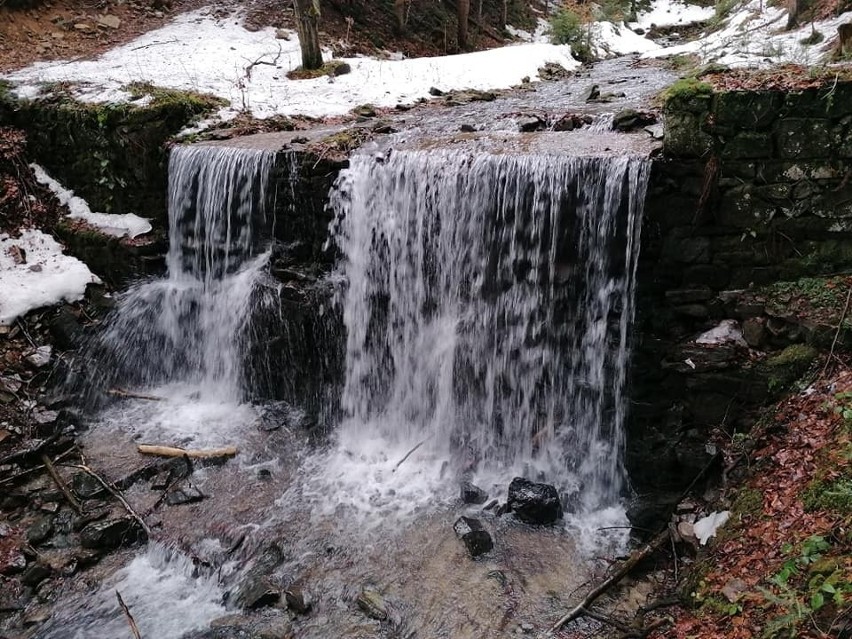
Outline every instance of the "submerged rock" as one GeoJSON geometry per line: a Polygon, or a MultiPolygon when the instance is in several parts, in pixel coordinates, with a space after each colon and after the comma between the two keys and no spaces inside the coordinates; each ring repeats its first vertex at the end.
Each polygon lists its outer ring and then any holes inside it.
{"type": "Polygon", "coordinates": [[[388,613],[386,604],[380,594],[374,590],[370,589],[363,589],[355,601],[357,605],[367,616],[380,621],[384,621],[388,619],[388,613]]]}
{"type": "Polygon", "coordinates": [[[75,474],[72,479],[72,488],[74,492],[81,500],[85,500],[97,498],[106,494],[106,490],[100,482],[88,473],[82,471],[75,474]]]}
{"type": "Polygon", "coordinates": [[[166,495],[166,503],[169,505],[179,505],[193,503],[203,500],[205,496],[200,490],[188,483],[172,488],[166,495]]]}
{"type": "Polygon", "coordinates": [[[551,524],[562,517],[563,513],[558,492],[554,486],[548,484],[532,482],[523,478],[518,477],[513,479],[509,487],[507,505],[509,510],[514,513],[517,518],[526,523],[538,525],[551,524]]]}
{"type": "Polygon", "coordinates": [[[280,590],[273,584],[269,578],[264,576],[246,585],[240,594],[239,602],[242,607],[252,610],[273,605],[279,601],[281,594],[280,590]]]}
{"type": "Polygon", "coordinates": [[[80,533],[80,540],[82,547],[91,549],[106,550],[112,550],[138,542],[147,540],[147,535],[140,523],[130,516],[88,524],[80,533]]]}
{"type": "Polygon", "coordinates": [[[53,532],[53,518],[50,516],[44,516],[37,519],[28,529],[26,535],[28,542],[33,545],[37,545],[45,541],[53,532]]]}
{"type": "Polygon", "coordinates": [[[299,586],[293,585],[284,592],[287,606],[289,609],[298,614],[306,614],[312,610],[312,602],[310,596],[299,586]]]}
{"type": "Polygon", "coordinates": [[[476,557],[490,551],[493,547],[493,542],[490,535],[478,519],[465,517],[461,517],[454,523],[454,530],[466,546],[468,551],[472,557],[476,557]]]}
{"type": "Polygon", "coordinates": [[[488,494],[483,490],[474,484],[465,481],[461,483],[460,494],[460,499],[465,504],[484,504],[488,498],[488,494]]]}

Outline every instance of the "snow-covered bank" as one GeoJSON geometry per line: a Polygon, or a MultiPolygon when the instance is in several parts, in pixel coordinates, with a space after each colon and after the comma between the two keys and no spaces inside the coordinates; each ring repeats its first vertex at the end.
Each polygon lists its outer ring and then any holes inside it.
{"type": "Polygon", "coordinates": [[[714,16],[715,10],[713,6],[705,7],[692,4],[687,4],[678,0],[655,0],[650,10],[638,14],[636,22],[629,25],[634,28],[650,29],[652,26],[663,27],[691,24],[708,20],[714,16]]]}
{"type": "Polygon", "coordinates": [[[89,283],[100,283],[99,278],[92,274],[86,265],[76,258],[63,254],[61,245],[52,237],[38,230],[30,229],[23,231],[18,239],[0,233],[0,326],[7,326],[31,310],[64,302],[76,301],[82,298],[89,283]]]}
{"type": "Polygon", "coordinates": [[[788,13],[784,8],[769,6],[764,0],[752,0],[736,7],[725,21],[723,27],[717,31],[705,34],[691,42],[646,53],[643,57],[658,57],[682,54],[695,54],[705,63],[714,62],[732,67],[765,67],[773,64],[790,63],[813,65],[823,61],[835,46],[838,25],[852,21],[852,11],[829,20],[819,21],[791,31],[785,31],[788,13]],[[812,34],[812,27],[824,37],[820,43],[810,45],[802,43],[812,34]]]}
{"type": "Polygon", "coordinates": [[[352,73],[336,77],[291,81],[285,75],[300,64],[299,42],[294,33],[289,40],[276,39],[274,30],[269,28],[253,32],[246,30],[239,19],[216,20],[202,10],[181,15],[166,26],[146,34],[93,60],[38,63],[6,77],[19,85],[19,93],[28,96],[35,95],[39,83],[60,81],[78,84],[80,99],[96,102],[130,100],[130,95],[122,89],[131,82],[149,82],[158,86],[212,93],[230,101],[222,117],[247,109],[258,117],[302,114],[320,117],[344,114],[359,104],[369,103],[379,106],[392,106],[429,96],[429,88],[435,86],[445,90],[506,88],[519,83],[525,77],[536,80],[538,69],[548,62],[555,62],[570,70],[580,66],[570,55],[570,47],[537,42],[460,55],[398,60],[381,60],[363,57],[347,59],[352,73]]]}
{"type": "Polygon", "coordinates": [[[133,238],[151,231],[153,226],[147,220],[131,213],[125,214],[109,214],[92,212],[87,202],[62,186],[59,182],[50,177],[42,167],[36,164],[31,164],[35,179],[55,194],[61,205],[65,206],[69,209],[68,218],[82,220],[106,234],[117,237],[128,237],[133,238]]]}

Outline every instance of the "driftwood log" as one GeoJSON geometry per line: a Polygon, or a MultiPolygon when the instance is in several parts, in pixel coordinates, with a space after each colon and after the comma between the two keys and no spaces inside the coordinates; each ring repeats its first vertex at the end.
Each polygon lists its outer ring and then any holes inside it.
{"type": "Polygon", "coordinates": [[[236,447],[230,446],[213,449],[200,450],[184,449],[176,447],[141,444],[137,446],[137,450],[140,454],[153,455],[167,457],[188,457],[192,459],[212,459],[235,456],[239,451],[236,447]]]}

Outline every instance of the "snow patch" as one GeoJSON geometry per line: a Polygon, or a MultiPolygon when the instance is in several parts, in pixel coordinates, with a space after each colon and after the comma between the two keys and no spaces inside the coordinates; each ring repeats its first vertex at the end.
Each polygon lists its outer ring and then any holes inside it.
{"type": "Polygon", "coordinates": [[[602,58],[633,53],[645,53],[659,50],[661,47],[648,38],[636,34],[633,30],[623,23],[616,24],[611,22],[598,22],[594,24],[592,41],[596,56],[602,58]]]}
{"type": "Polygon", "coordinates": [[[63,254],[61,245],[52,237],[38,230],[30,229],[23,231],[18,239],[0,233],[0,326],[8,326],[31,310],[66,302],[72,302],[83,298],[88,283],[100,283],[99,278],[92,274],[86,265],[76,258],[63,254]],[[26,260],[20,264],[12,255],[13,246],[22,251],[26,260]]]}
{"type": "Polygon", "coordinates": [[[717,530],[727,522],[730,516],[730,511],[723,511],[719,512],[714,512],[707,516],[695,522],[693,528],[695,534],[702,546],[706,545],[710,538],[715,537],[717,530]]]}
{"type": "Polygon", "coordinates": [[[32,95],[34,84],[59,81],[77,84],[76,98],[92,102],[129,101],[129,95],[122,89],[132,82],[149,82],[161,87],[209,92],[225,99],[230,103],[219,115],[231,119],[240,109],[248,109],[257,117],[300,114],[321,117],[343,114],[364,103],[387,107],[429,96],[429,88],[435,86],[445,90],[506,88],[519,83],[523,77],[537,78],[537,71],[548,62],[556,62],[571,71],[580,65],[571,56],[570,47],[535,42],[452,56],[395,60],[382,60],[365,57],[347,58],[352,73],[340,76],[291,81],[285,75],[301,63],[298,37],[294,34],[287,40],[276,39],[272,27],[253,32],[245,30],[240,19],[217,20],[200,10],[181,15],[164,27],[145,34],[92,60],[41,62],[6,76],[17,85],[18,95],[32,95]]]}
{"type": "Polygon", "coordinates": [[[713,62],[732,67],[766,67],[774,64],[793,63],[812,65],[824,60],[835,44],[838,25],[852,20],[852,12],[847,12],[832,19],[813,23],[813,28],[826,38],[820,43],[808,46],[801,42],[811,34],[811,24],[789,31],[784,31],[788,13],[784,8],[771,6],[762,0],[751,0],[742,4],[729,16],[720,30],[703,35],[696,40],[680,45],[646,53],[642,57],[655,57],[695,53],[705,63],[713,62]]]}
{"type": "Polygon", "coordinates": [[[701,334],[694,342],[702,345],[718,345],[732,343],[741,346],[748,347],[738,323],[734,320],[722,320],[717,326],[701,334]]]}
{"type": "Polygon", "coordinates": [[[80,219],[97,228],[107,235],[118,237],[128,237],[133,238],[151,231],[152,227],[149,221],[134,214],[109,214],[92,212],[86,201],[79,197],[74,195],[73,191],[66,189],[57,181],[50,177],[42,167],[36,164],[30,164],[36,179],[39,183],[44,185],[55,194],[61,205],[66,206],[69,211],[67,217],[73,219],[80,219]]]}
{"type": "Polygon", "coordinates": [[[648,29],[654,26],[658,27],[684,25],[708,20],[714,16],[715,12],[714,7],[703,7],[674,0],[656,0],[650,10],[640,13],[637,17],[637,21],[630,24],[634,28],[648,29]]]}

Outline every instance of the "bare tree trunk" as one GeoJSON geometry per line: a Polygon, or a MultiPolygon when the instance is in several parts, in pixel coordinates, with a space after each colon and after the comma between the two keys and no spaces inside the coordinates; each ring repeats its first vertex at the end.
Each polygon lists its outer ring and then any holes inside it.
{"type": "Polygon", "coordinates": [[[458,47],[462,50],[467,49],[468,45],[468,24],[470,5],[470,0],[458,0],[458,47]]]}
{"type": "Polygon", "coordinates": [[[509,0],[502,0],[501,21],[501,28],[505,28],[508,22],[508,4],[509,0]]]}
{"type": "Polygon", "coordinates": [[[404,32],[405,28],[405,0],[394,0],[394,11],[396,19],[396,26],[397,30],[400,34],[404,32]]]}
{"type": "Polygon", "coordinates": [[[320,9],[319,0],[294,0],[302,59],[302,68],[307,69],[318,69],[322,67],[323,63],[318,33],[318,27],[320,15],[320,9]]]}
{"type": "Polygon", "coordinates": [[[788,19],[786,27],[786,30],[791,30],[798,26],[798,17],[800,8],[800,4],[799,0],[788,0],[788,19]]]}
{"type": "Polygon", "coordinates": [[[481,23],[482,20],[483,14],[483,0],[479,0],[478,5],[478,19],[481,23]]]}

